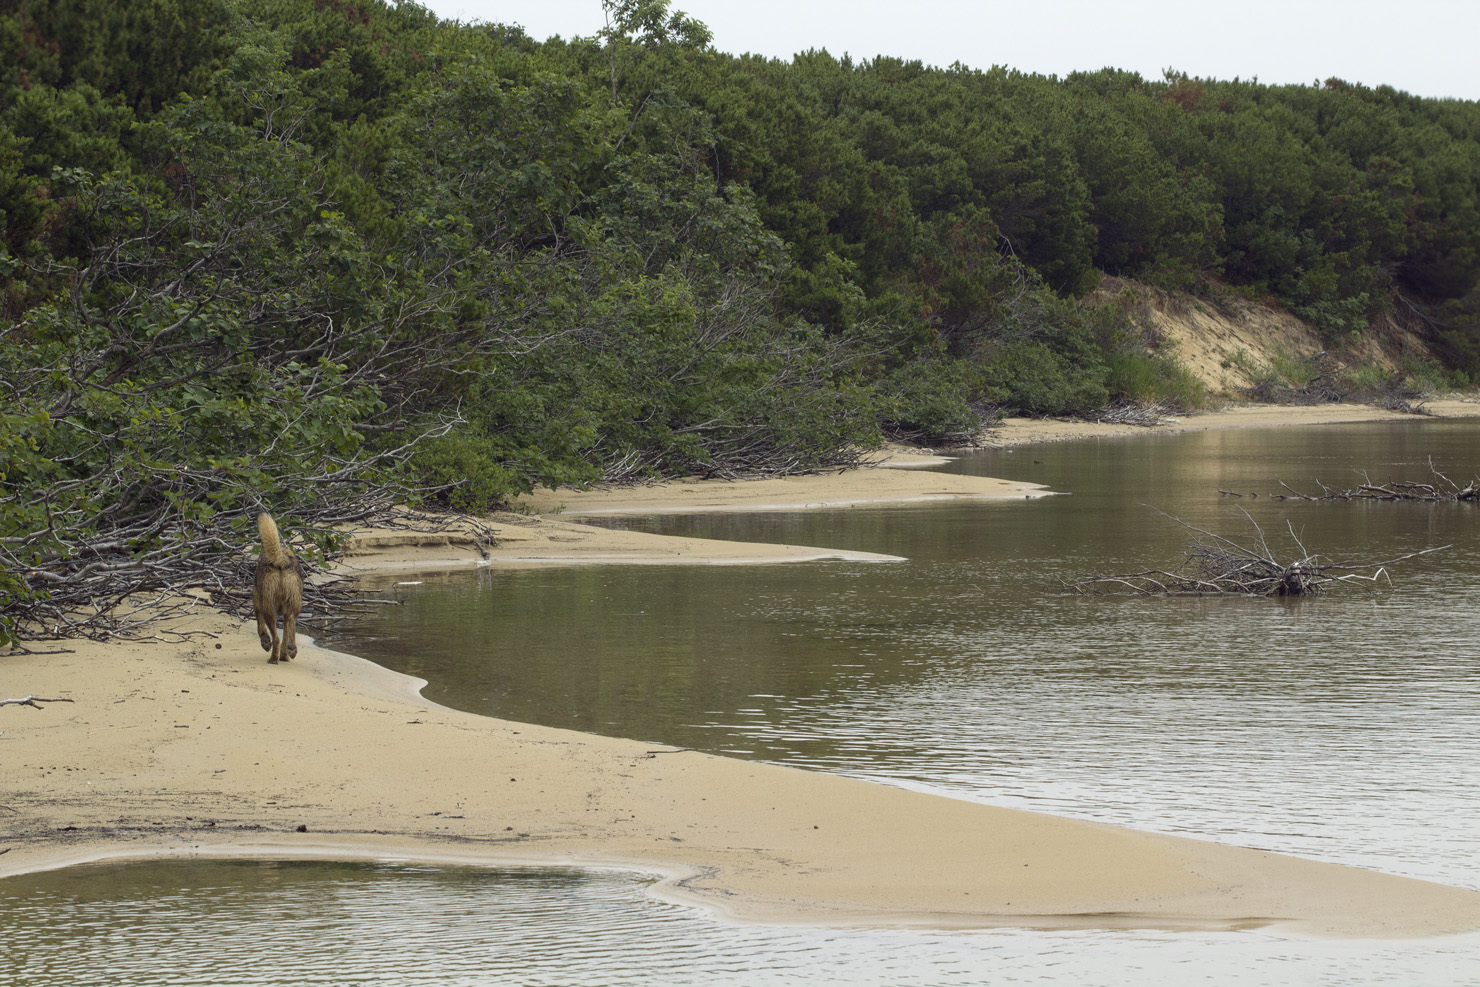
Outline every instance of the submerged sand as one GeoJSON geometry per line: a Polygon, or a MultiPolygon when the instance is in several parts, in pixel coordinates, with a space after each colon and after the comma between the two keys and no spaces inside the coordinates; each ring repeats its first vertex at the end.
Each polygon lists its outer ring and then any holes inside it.
{"type": "MultiPolygon", "coordinates": [[[[658,892],[746,919],[865,925],[1218,928],[1268,926],[1346,936],[1410,936],[1480,929],[1480,893],[1287,856],[958,801],[857,780],[471,715],[422,700],[418,682],[354,657],[307,646],[292,664],[267,666],[251,625],[202,608],[191,642],[67,643],[68,653],[0,658],[0,699],[33,695],[74,702],[0,708],[0,876],[99,859],[166,854],[304,856],[510,864],[582,864],[626,867],[663,876],[658,892]]],[[[498,517],[499,543],[484,557],[470,537],[380,533],[361,540],[358,566],[396,565],[388,579],[439,565],[525,565],[551,561],[725,562],[840,557],[821,549],[690,541],[587,528],[554,518],[498,517]]],[[[891,488],[901,502],[926,496],[1030,498],[1043,490],[992,481],[945,490],[938,474],[871,469],[755,493],[736,483],[672,494],[675,509],[700,501],[799,503],[891,488]]],[[[585,504],[615,506],[631,493],[618,490],[585,504]]]]}

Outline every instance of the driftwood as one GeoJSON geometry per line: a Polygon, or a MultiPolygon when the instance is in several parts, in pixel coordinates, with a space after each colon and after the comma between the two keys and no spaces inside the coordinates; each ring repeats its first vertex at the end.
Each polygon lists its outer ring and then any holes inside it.
{"type": "Polygon", "coordinates": [[[0,699],[0,707],[11,705],[18,705],[41,709],[40,703],[47,703],[62,702],[73,703],[73,699],[64,697],[56,698],[43,698],[30,695],[19,699],[0,699]]]}
{"type": "MultiPolygon", "coordinates": [[[[1473,478],[1462,487],[1440,472],[1430,458],[1431,482],[1389,479],[1382,483],[1374,481],[1364,470],[1353,471],[1363,480],[1357,487],[1342,489],[1329,487],[1317,480],[1313,481],[1321,491],[1320,495],[1309,494],[1292,488],[1282,480],[1277,480],[1285,492],[1265,495],[1270,499],[1281,500],[1326,501],[1343,500],[1441,502],[1480,502],[1480,477],[1473,478]]],[[[1225,496],[1258,498],[1259,494],[1229,491],[1219,488],[1219,493],[1225,496]]]]}
{"type": "Polygon", "coordinates": [[[1330,583],[1391,581],[1386,570],[1389,566],[1450,547],[1444,546],[1409,553],[1392,559],[1371,563],[1331,562],[1306,550],[1289,521],[1286,528],[1299,556],[1288,562],[1280,562],[1268,545],[1261,527],[1244,511],[1255,532],[1255,542],[1246,546],[1164,514],[1200,537],[1187,547],[1182,563],[1172,569],[1152,569],[1134,573],[1083,578],[1066,584],[1067,588],[1082,595],[1100,592],[1126,592],[1143,595],[1312,596],[1330,583]]]}

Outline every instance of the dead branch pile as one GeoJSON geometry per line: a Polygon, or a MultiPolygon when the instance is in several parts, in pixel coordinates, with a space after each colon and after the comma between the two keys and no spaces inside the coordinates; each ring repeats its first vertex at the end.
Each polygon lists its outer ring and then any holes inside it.
{"type": "Polygon", "coordinates": [[[1286,383],[1275,373],[1262,374],[1246,391],[1251,398],[1268,403],[1299,405],[1312,405],[1352,401],[1403,413],[1419,415],[1432,415],[1423,400],[1422,392],[1408,385],[1401,374],[1390,375],[1375,385],[1362,386],[1355,384],[1347,374],[1347,368],[1335,357],[1328,353],[1319,353],[1308,359],[1308,377],[1300,383],[1286,383]]]}
{"type": "Polygon", "coordinates": [[[1092,417],[1097,423],[1130,425],[1149,428],[1179,421],[1173,414],[1173,410],[1163,402],[1146,405],[1125,402],[1117,404],[1108,405],[1094,413],[1092,417]]]}
{"type": "MultiPolygon", "coordinates": [[[[159,518],[145,518],[106,539],[80,538],[63,553],[19,555],[12,546],[0,545],[0,560],[34,588],[46,591],[6,600],[6,616],[14,619],[13,634],[17,642],[74,638],[104,640],[115,637],[179,641],[202,633],[177,621],[199,611],[200,604],[244,618],[251,615],[250,596],[257,538],[248,518],[220,513],[204,523],[163,525],[159,518]],[[131,547],[147,533],[149,524],[161,524],[155,547],[141,553],[131,547]]],[[[327,567],[337,556],[337,539],[320,537],[318,546],[299,539],[295,547],[306,574],[304,621],[321,623],[365,612],[378,604],[329,576],[327,567]]],[[[284,530],[285,536],[325,533],[338,526],[355,523],[428,532],[440,532],[470,520],[456,516],[429,515],[373,501],[349,512],[341,505],[301,513],[284,530]]]]}
{"type": "MultiPolygon", "coordinates": [[[[1363,480],[1358,486],[1342,489],[1329,487],[1317,480],[1312,481],[1322,490],[1319,495],[1309,494],[1292,488],[1282,480],[1278,481],[1285,492],[1266,495],[1271,499],[1315,501],[1348,500],[1440,502],[1480,502],[1480,477],[1473,478],[1462,487],[1437,470],[1430,459],[1431,481],[1397,480],[1390,478],[1385,482],[1374,481],[1364,470],[1353,471],[1363,480]]],[[[1240,493],[1219,488],[1219,493],[1225,496],[1258,498],[1258,493],[1240,493]]]]}
{"type": "Polygon", "coordinates": [[[1298,554],[1292,561],[1280,562],[1268,545],[1262,529],[1245,513],[1256,534],[1252,544],[1244,545],[1171,517],[1199,537],[1187,547],[1182,563],[1171,569],[1153,569],[1134,573],[1081,578],[1065,586],[1081,596],[1099,592],[1127,592],[1144,595],[1175,595],[1307,596],[1319,594],[1328,584],[1361,581],[1372,583],[1388,579],[1387,567],[1449,547],[1432,548],[1373,563],[1333,562],[1306,550],[1289,521],[1286,528],[1298,554]]]}
{"type": "MultiPolygon", "coordinates": [[[[870,451],[857,447],[838,448],[823,461],[812,455],[796,454],[772,447],[761,434],[727,444],[727,456],[722,461],[691,465],[693,476],[708,479],[740,480],[849,470],[869,465],[878,458],[870,451]]],[[[614,486],[640,486],[666,482],[672,477],[661,468],[669,453],[662,450],[634,450],[603,464],[602,484],[614,486]]]]}

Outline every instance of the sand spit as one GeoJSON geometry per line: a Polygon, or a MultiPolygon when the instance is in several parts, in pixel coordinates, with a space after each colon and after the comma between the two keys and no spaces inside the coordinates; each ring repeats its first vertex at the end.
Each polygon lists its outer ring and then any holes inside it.
{"type": "Polygon", "coordinates": [[[483,566],[504,568],[546,565],[637,564],[731,565],[813,561],[900,562],[900,556],[820,547],[748,543],[710,539],[703,540],[602,528],[554,518],[500,512],[489,520],[496,542],[480,546],[476,533],[465,530],[429,534],[413,531],[365,531],[354,535],[340,569],[372,589],[415,573],[483,566]]]}
{"type": "Polygon", "coordinates": [[[949,461],[942,457],[924,457],[897,453],[882,460],[877,468],[803,476],[737,481],[713,480],[684,480],[647,486],[631,486],[583,491],[541,489],[517,501],[521,507],[543,515],[666,514],[730,511],[781,511],[971,500],[1024,500],[1050,495],[1041,485],[992,478],[918,471],[917,467],[949,461]]]}
{"type": "Polygon", "coordinates": [[[251,627],[205,612],[197,626],[213,635],[190,643],[83,644],[69,654],[4,659],[4,692],[73,698],[74,703],[4,709],[0,875],[103,858],[158,855],[255,855],[614,866],[664,875],[659,892],[745,919],[853,925],[1240,928],[1276,925],[1307,934],[1406,936],[1480,929],[1480,893],[1268,853],[957,801],[876,784],[664,747],[486,718],[442,708],[415,695],[420,683],[353,657],[308,646],[287,666],[266,666],[251,627]]]}

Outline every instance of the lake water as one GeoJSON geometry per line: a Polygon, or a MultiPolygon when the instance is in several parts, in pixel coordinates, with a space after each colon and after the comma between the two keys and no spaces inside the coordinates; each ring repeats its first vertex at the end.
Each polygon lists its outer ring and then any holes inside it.
{"type": "MultiPolygon", "coordinates": [[[[1280,851],[1480,889],[1480,606],[1480,513],[1474,504],[1315,503],[1229,498],[1217,492],[1355,485],[1363,468],[1375,478],[1427,476],[1429,460],[1461,483],[1480,471],[1480,422],[1409,423],[1183,435],[1055,445],[968,456],[948,469],[1040,482],[1065,495],[1029,501],[612,520],[642,530],[895,553],[909,562],[692,568],[644,566],[487,570],[404,588],[405,603],[322,642],[429,680],[428,699],[476,712],[831,771],[963,798],[1280,851]],[[1240,542],[1262,532],[1277,556],[1295,558],[1289,525],[1310,552],[1370,562],[1447,544],[1445,551],[1396,565],[1376,588],[1344,586],[1307,601],[1082,597],[1063,593],[1062,579],[1176,565],[1191,534],[1158,511],[1240,542]]],[[[1407,943],[1289,941],[1257,933],[1037,932],[845,932],[735,925],[647,898],[637,876],[348,866],[197,863],[98,868],[0,881],[0,912],[29,945],[24,983],[59,984],[98,934],[134,960],[98,983],[193,983],[182,955],[196,926],[241,946],[242,983],[753,983],[1212,983],[1480,983],[1480,936],[1407,943]]]]}

